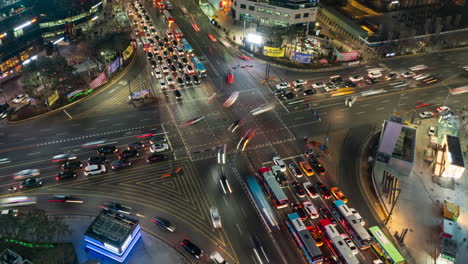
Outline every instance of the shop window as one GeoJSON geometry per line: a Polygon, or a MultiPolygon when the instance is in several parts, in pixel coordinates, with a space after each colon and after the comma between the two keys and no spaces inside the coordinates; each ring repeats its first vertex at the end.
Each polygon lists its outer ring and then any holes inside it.
{"type": "Polygon", "coordinates": [[[309,17],[309,13],[304,13],[303,16],[303,18],[308,18],[309,17]]]}
{"type": "Polygon", "coordinates": [[[295,19],[300,19],[301,18],[301,14],[296,14],[295,17],[295,19]]]}
{"type": "Polygon", "coordinates": [[[240,4],[240,8],[242,9],[246,9],[246,5],[244,4],[240,4]]]}
{"type": "Polygon", "coordinates": [[[249,10],[254,11],[255,9],[255,7],[253,6],[249,6],[249,10]]]}

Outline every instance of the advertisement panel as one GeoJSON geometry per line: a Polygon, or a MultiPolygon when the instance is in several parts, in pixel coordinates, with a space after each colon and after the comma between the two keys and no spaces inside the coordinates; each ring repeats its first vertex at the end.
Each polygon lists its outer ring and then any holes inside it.
{"type": "Polygon", "coordinates": [[[312,56],[311,54],[307,54],[296,52],[294,53],[293,51],[292,58],[293,60],[298,62],[306,64],[310,64],[311,62],[312,56]]]}
{"type": "Polygon", "coordinates": [[[117,57],[108,67],[108,74],[109,76],[113,74],[120,66],[120,57],[117,57]]]}
{"type": "Polygon", "coordinates": [[[285,53],[285,49],[284,48],[280,48],[264,46],[263,49],[263,53],[265,56],[272,57],[284,57],[285,53]]]}
{"type": "Polygon", "coordinates": [[[90,88],[93,89],[97,88],[98,87],[107,81],[107,77],[105,73],[106,72],[102,72],[101,74],[90,83],[90,88]]]}
{"type": "Polygon", "coordinates": [[[147,97],[148,95],[149,97],[150,90],[148,89],[144,90],[143,90],[132,93],[129,99],[136,100],[147,97]]]}
{"type": "Polygon", "coordinates": [[[134,49],[132,45],[129,45],[125,51],[123,53],[123,58],[124,60],[128,60],[132,54],[134,49]]]}
{"type": "Polygon", "coordinates": [[[53,94],[47,98],[47,102],[49,106],[52,106],[59,98],[58,90],[55,90],[53,94]]]}
{"type": "Polygon", "coordinates": [[[338,52],[335,48],[335,52],[334,54],[336,58],[336,61],[350,61],[357,60],[359,57],[360,56],[360,52],[358,51],[343,53],[338,52]]]}

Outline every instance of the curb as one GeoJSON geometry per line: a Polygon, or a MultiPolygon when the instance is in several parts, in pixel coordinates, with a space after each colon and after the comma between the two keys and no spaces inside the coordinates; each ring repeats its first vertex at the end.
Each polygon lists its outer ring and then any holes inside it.
{"type": "Polygon", "coordinates": [[[126,74],[130,68],[135,62],[136,58],[138,55],[138,49],[134,49],[137,51],[133,57],[131,62],[120,72],[115,77],[105,84],[104,84],[100,90],[98,87],[98,91],[91,96],[87,96],[71,103],[61,107],[45,113],[31,117],[21,120],[15,121],[11,121],[7,119],[7,123],[12,124],[18,124],[37,119],[42,118],[66,109],[80,102],[83,102],[99,94],[110,87],[112,85],[118,80],[120,80],[124,74],[126,74]]]}

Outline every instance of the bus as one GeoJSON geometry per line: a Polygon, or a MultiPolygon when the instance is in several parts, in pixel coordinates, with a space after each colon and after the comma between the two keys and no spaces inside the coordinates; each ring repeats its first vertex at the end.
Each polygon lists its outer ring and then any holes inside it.
{"type": "Polygon", "coordinates": [[[162,11],[166,10],[166,6],[163,0],[156,0],[155,3],[156,6],[159,11],[160,12],[164,12],[162,11]]]}
{"type": "Polygon", "coordinates": [[[168,23],[174,23],[175,21],[171,14],[166,10],[165,11],[164,9],[163,14],[165,17],[168,23]]]}
{"type": "Polygon", "coordinates": [[[270,230],[280,230],[277,217],[263,192],[255,177],[249,175],[246,177],[246,181],[250,194],[258,208],[260,212],[260,215],[262,219],[266,224],[270,230]]]}
{"type": "Polygon", "coordinates": [[[384,234],[381,229],[377,226],[369,227],[369,231],[371,234],[373,242],[372,245],[373,248],[380,257],[383,258],[386,264],[402,264],[406,262],[400,253],[391,242],[384,234]]]}
{"type": "Polygon", "coordinates": [[[181,45],[182,44],[184,51],[188,53],[192,53],[193,52],[193,48],[192,47],[185,38],[182,38],[180,41],[181,45]]]}
{"type": "Polygon", "coordinates": [[[179,40],[180,39],[183,37],[183,33],[177,25],[176,23],[172,23],[171,27],[170,27],[175,38],[179,40]]]}
{"type": "Polygon", "coordinates": [[[202,62],[201,62],[197,56],[195,56],[191,58],[191,59],[195,67],[195,68],[202,78],[206,76],[206,69],[202,62]]]}
{"type": "Polygon", "coordinates": [[[259,169],[259,176],[265,188],[270,195],[271,199],[272,198],[276,208],[279,209],[284,208],[288,206],[288,199],[286,195],[275,178],[272,171],[267,167],[263,167],[259,169]]]}
{"type": "Polygon", "coordinates": [[[358,264],[360,263],[346,243],[341,235],[334,226],[329,219],[321,219],[319,223],[324,232],[326,236],[324,240],[333,253],[335,255],[339,257],[344,263],[349,264],[358,264]]]}
{"type": "Polygon", "coordinates": [[[335,208],[332,208],[332,211],[342,225],[345,229],[351,236],[356,243],[358,247],[362,250],[370,248],[372,240],[370,235],[355,215],[342,200],[338,200],[334,202],[335,208]]]}
{"type": "Polygon", "coordinates": [[[297,213],[288,214],[288,221],[286,221],[289,230],[293,236],[299,247],[300,247],[303,254],[309,263],[315,264],[322,263],[323,259],[323,255],[320,249],[316,246],[316,242],[307,229],[297,213]]]}
{"type": "Polygon", "coordinates": [[[148,40],[145,33],[142,31],[141,30],[139,34],[144,50],[147,51],[151,48],[151,44],[148,40]]]}

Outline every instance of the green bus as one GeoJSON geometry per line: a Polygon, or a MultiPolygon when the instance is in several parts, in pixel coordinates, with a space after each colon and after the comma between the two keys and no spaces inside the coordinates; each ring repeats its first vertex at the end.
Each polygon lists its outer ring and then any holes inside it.
{"type": "Polygon", "coordinates": [[[405,262],[404,258],[382,231],[378,226],[368,228],[370,233],[373,241],[372,246],[379,256],[383,259],[386,264],[404,264],[405,262]]]}

